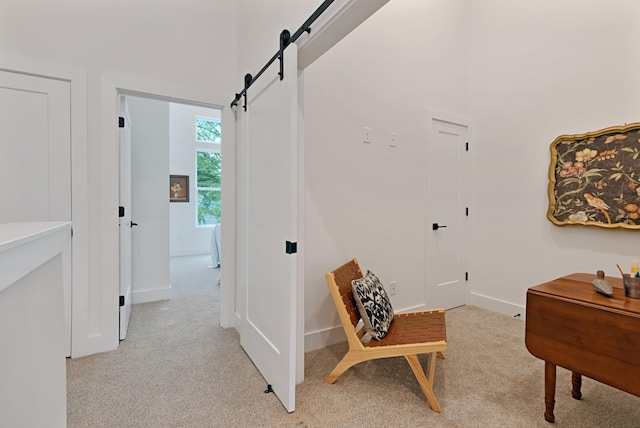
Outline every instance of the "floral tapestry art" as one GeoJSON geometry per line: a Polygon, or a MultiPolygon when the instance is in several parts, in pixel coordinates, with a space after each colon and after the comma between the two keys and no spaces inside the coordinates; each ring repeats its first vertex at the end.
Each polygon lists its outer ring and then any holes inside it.
{"type": "Polygon", "coordinates": [[[629,125],[607,128],[599,131],[576,135],[564,135],[557,138],[551,145],[551,163],[549,171],[549,207],[547,216],[555,225],[568,225],[575,224],[613,228],[640,229],[640,122],[629,125]]]}

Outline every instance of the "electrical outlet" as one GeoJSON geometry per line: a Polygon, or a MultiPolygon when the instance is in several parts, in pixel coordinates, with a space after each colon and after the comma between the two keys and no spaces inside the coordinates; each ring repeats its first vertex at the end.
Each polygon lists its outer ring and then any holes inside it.
{"type": "Polygon", "coordinates": [[[396,294],[397,282],[395,281],[391,281],[389,285],[390,285],[390,295],[394,295],[396,294]]]}
{"type": "Polygon", "coordinates": [[[371,131],[372,131],[370,127],[364,127],[363,130],[363,142],[366,143],[371,143],[371,131]]]}
{"type": "Polygon", "coordinates": [[[389,137],[389,146],[392,147],[397,147],[397,134],[394,132],[390,132],[389,137]]]}

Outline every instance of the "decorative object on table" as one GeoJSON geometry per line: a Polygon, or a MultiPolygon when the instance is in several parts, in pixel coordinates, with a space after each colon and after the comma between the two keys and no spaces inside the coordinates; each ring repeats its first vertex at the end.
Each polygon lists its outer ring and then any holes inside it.
{"type": "Polygon", "coordinates": [[[639,262],[633,259],[631,269],[631,274],[625,274],[619,264],[616,265],[622,276],[623,280],[623,284],[625,292],[625,296],[640,299],[640,277],[639,262]]]}
{"type": "Polygon", "coordinates": [[[170,175],[169,194],[170,198],[170,202],[189,202],[189,175],[170,175]]]}
{"type": "Polygon", "coordinates": [[[604,271],[598,269],[596,279],[592,283],[597,292],[604,295],[608,297],[613,297],[613,290],[611,285],[604,279],[605,277],[604,271]]]}
{"type": "Polygon", "coordinates": [[[547,216],[550,221],[557,225],[581,225],[613,228],[640,229],[640,122],[624,126],[617,126],[583,134],[563,135],[556,138],[550,146],[551,154],[548,191],[549,201],[547,216]]]}
{"type": "Polygon", "coordinates": [[[633,277],[640,277],[639,263],[637,260],[633,260],[632,263],[630,276],[633,277]]]}
{"type": "Polygon", "coordinates": [[[633,298],[640,299],[640,278],[636,277],[632,277],[628,274],[624,274],[623,278],[623,282],[625,291],[625,296],[633,298]]]}

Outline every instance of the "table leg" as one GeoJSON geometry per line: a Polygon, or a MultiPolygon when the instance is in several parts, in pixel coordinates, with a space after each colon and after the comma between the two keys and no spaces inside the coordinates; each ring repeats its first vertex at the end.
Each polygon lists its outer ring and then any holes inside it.
{"type": "Polygon", "coordinates": [[[546,421],[552,423],[555,421],[554,412],[555,398],[556,376],[556,365],[545,360],[545,410],[544,417],[546,421]]]}
{"type": "Polygon", "coordinates": [[[581,374],[574,372],[572,372],[572,397],[575,399],[580,400],[581,398],[581,389],[582,379],[581,374]]]}

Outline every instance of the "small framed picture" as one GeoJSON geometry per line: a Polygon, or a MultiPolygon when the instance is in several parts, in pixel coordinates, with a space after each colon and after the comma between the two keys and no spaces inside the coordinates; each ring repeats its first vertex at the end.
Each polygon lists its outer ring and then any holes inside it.
{"type": "Polygon", "coordinates": [[[189,175],[170,175],[169,193],[170,197],[170,202],[189,202],[189,175]]]}

